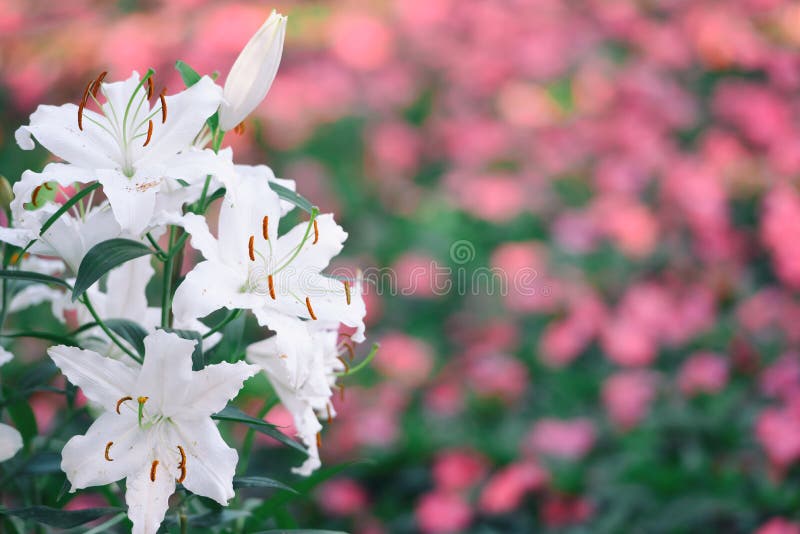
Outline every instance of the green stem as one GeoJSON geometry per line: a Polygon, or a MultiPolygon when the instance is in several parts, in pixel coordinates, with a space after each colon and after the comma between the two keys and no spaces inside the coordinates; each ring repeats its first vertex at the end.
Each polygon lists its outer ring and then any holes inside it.
{"type": "Polygon", "coordinates": [[[172,276],[174,256],[173,253],[173,246],[175,227],[171,225],[169,232],[168,248],[169,252],[164,263],[163,270],[162,302],[161,317],[161,328],[169,328],[171,305],[171,294],[172,276]]]}
{"type": "Polygon", "coordinates": [[[143,363],[143,358],[138,355],[127,348],[107,326],[98,315],[91,303],[87,293],[82,296],[83,302],[94,319],[95,321],[115,345],[116,345],[127,355],[139,363],[143,363]]]}
{"type": "Polygon", "coordinates": [[[156,250],[156,254],[158,258],[162,262],[166,260],[167,256],[166,252],[159,246],[157,242],[153,237],[150,232],[146,232],[146,237],[150,243],[154,248],[156,250]]]}
{"type": "Polygon", "coordinates": [[[346,372],[340,373],[335,374],[340,377],[351,376],[355,374],[367,366],[374,358],[380,346],[380,343],[374,343],[369,354],[368,353],[367,357],[354,367],[350,368],[350,370],[346,372]]]}
{"type": "Polygon", "coordinates": [[[241,309],[237,309],[230,312],[221,322],[216,325],[202,336],[204,340],[209,337],[223,328],[228,324],[238,318],[241,314],[242,310],[241,309]]]}

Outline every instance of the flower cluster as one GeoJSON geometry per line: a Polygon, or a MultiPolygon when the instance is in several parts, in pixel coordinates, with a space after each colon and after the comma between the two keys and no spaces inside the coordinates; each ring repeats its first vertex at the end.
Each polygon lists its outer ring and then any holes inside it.
{"type": "MultiPolygon", "coordinates": [[[[134,533],[155,533],[163,521],[176,485],[225,505],[234,496],[233,481],[239,454],[225,443],[212,417],[236,397],[246,380],[263,370],[292,417],[309,457],[295,472],[308,476],[319,467],[320,418],[329,420],[336,415],[329,399],[357,344],[364,340],[365,307],[360,280],[328,276],[323,271],[342,248],[347,235],[330,214],[323,214],[294,192],[294,181],[276,178],[268,166],[235,165],[232,148],[221,148],[226,132],[242,132],[245,119],[266,96],[280,64],[287,18],[273,12],[236,59],[223,87],[180,61],[176,65],[187,87],[174,95],[159,87],[154,70],[116,82],[108,82],[106,71],[88,82],[78,105],[40,106],[14,136],[21,149],[32,150],[37,142],[58,159],[37,172],[28,169],[14,185],[8,214],[11,224],[0,229],[0,239],[8,245],[4,276],[3,313],[48,300],[56,317],[75,329],[73,346],[57,345],[48,350],[51,359],[88,400],[98,417],[85,434],[72,437],[63,448],[61,466],[74,490],[126,480],[126,502],[134,533]],[[248,309],[270,335],[241,353],[224,354],[225,361],[210,364],[195,357],[219,343],[223,327],[248,309]],[[176,268],[187,240],[205,257],[179,283],[176,268]],[[155,273],[152,258],[164,264],[161,306],[149,306],[146,290],[155,273]],[[282,224],[297,205],[307,210],[310,218],[282,233],[282,224]],[[222,198],[215,237],[210,231],[206,213],[213,200],[222,198]],[[224,308],[229,315],[212,328],[200,320],[224,308]],[[19,287],[6,283],[6,278],[65,286],[67,292],[36,283],[19,287]]],[[[23,446],[19,432],[0,424],[0,460],[9,459],[23,446]]],[[[2,363],[11,357],[5,350],[2,363]]]]}

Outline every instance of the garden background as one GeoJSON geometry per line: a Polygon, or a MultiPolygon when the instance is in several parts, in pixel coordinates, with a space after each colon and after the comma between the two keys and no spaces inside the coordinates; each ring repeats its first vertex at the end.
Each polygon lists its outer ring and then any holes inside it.
{"type": "MultiPolygon", "coordinates": [[[[273,524],[363,533],[696,532],[800,533],[800,245],[800,2],[781,0],[415,0],[213,2],[209,0],[93,1],[0,0],[0,169],[10,181],[44,162],[45,151],[22,152],[12,134],[39,103],[78,102],[87,80],[106,69],[114,80],[155,67],[157,80],[174,92],[183,86],[171,60],[179,57],[202,73],[224,72],[273,8],[289,16],[283,61],[271,92],[240,135],[227,136],[241,162],[268,162],[278,176],[295,179],[299,192],[335,214],[350,234],[341,266],[365,270],[370,340],[383,345],[371,367],[345,379],[339,417],[322,432],[323,470],[306,482],[288,473],[302,456],[258,437],[249,466],[301,490],[299,497],[279,490],[254,494],[289,506],[270,511],[273,524]]],[[[63,496],[58,460],[63,431],[82,432],[89,419],[73,415],[71,400],[46,388],[45,342],[22,338],[13,344],[19,359],[2,370],[3,383],[38,384],[29,397],[8,407],[6,415],[26,437],[25,451],[1,468],[30,490],[39,504],[77,509],[112,505],[110,492],[91,489],[63,496]]],[[[239,404],[292,432],[290,415],[274,406],[264,377],[250,382],[239,404]]],[[[47,304],[19,315],[6,329],[21,331],[55,323],[47,304]]],[[[225,427],[231,440],[247,440],[242,429],[225,427]]],[[[234,323],[258,339],[256,323],[234,323]]],[[[189,247],[184,273],[197,257],[189,247]]]]}

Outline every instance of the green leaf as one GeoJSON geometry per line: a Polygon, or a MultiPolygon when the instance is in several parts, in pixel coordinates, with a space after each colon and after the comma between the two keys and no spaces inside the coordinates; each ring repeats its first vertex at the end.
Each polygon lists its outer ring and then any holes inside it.
{"type": "Polygon", "coordinates": [[[107,327],[126,341],[136,350],[139,355],[144,356],[145,349],[144,344],[144,338],[149,334],[142,326],[132,321],[125,319],[109,319],[104,321],[107,327]]]}
{"type": "Polygon", "coordinates": [[[280,198],[289,202],[300,208],[308,213],[312,213],[313,205],[305,198],[294,191],[270,180],[269,185],[272,190],[277,193],[280,198]]]}
{"type": "Polygon", "coordinates": [[[233,482],[233,486],[235,489],[242,488],[272,488],[281,489],[293,493],[298,494],[297,491],[279,481],[265,477],[257,476],[246,476],[242,477],[234,477],[233,482]]]}
{"type": "Polygon", "coordinates": [[[151,249],[140,242],[122,238],[115,238],[97,244],[88,251],[81,262],[77,275],[72,295],[73,302],[80,297],[85,291],[105,274],[112,269],[130,260],[153,253],[151,249]]]}
{"type": "Polygon", "coordinates": [[[198,331],[165,328],[165,331],[173,333],[184,339],[196,341],[196,343],[192,357],[192,367],[194,371],[202,370],[205,366],[205,356],[203,351],[202,336],[198,331]]]}
{"type": "Polygon", "coordinates": [[[25,331],[20,332],[6,333],[0,333],[0,337],[9,338],[32,338],[41,339],[68,346],[79,346],[77,342],[71,338],[47,332],[25,331]]]}
{"type": "Polygon", "coordinates": [[[30,404],[27,401],[27,399],[23,399],[22,401],[11,404],[7,406],[8,412],[16,428],[21,434],[26,445],[38,435],[38,428],[35,416],[30,404]]]}
{"type": "Polygon", "coordinates": [[[201,75],[195,71],[192,67],[182,60],[178,60],[175,64],[176,71],[177,69],[187,89],[195,84],[201,79],[201,75]]]}
{"type": "Polygon", "coordinates": [[[52,215],[48,219],[41,227],[39,234],[41,236],[65,213],[73,206],[79,202],[83,198],[95,190],[100,187],[101,183],[97,182],[83,189],[77,193],[66,202],[52,215]]]}
{"type": "Polygon", "coordinates": [[[44,475],[62,472],[61,471],[61,456],[59,453],[49,452],[43,452],[38,454],[37,454],[27,461],[24,471],[25,474],[36,475],[44,475]]]}
{"type": "Polygon", "coordinates": [[[71,511],[43,506],[33,506],[29,507],[10,510],[8,509],[0,509],[0,514],[13,516],[26,520],[30,520],[50,526],[63,529],[68,528],[72,528],[93,521],[107,515],[119,513],[123,509],[117,508],[96,508],[71,511]]]}
{"type": "Polygon", "coordinates": [[[232,405],[228,405],[225,409],[216,414],[212,415],[212,419],[243,423],[259,432],[269,436],[286,445],[307,454],[305,448],[299,443],[293,440],[278,430],[275,426],[260,419],[255,418],[248,415],[232,405]]]}
{"type": "Polygon", "coordinates": [[[347,534],[346,532],[340,531],[325,530],[313,529],[272,529],[274,530],[261,531],[255,534],[347,534]]]}
{"type": "Polygon", "coordinates": [[[0,270],[0,278],[4,278],[12,280],[20,280],[37,283],[50,284],[56,284],[71,289],[72,287],[69,283],[64,280],[51,276],[29,271],[11,270],[0,270]]]}

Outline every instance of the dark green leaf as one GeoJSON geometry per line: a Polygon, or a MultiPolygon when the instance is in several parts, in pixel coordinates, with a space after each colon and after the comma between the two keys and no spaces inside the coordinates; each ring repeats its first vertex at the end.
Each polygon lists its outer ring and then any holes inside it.
{"type": "Polygon", "coordinates": [[[104,321],[107,327],[126,341],[136,350],[139,355],[144,356],[145,347],[144,346],[144,338],[149,334],[142,326],[132,321],[125,319],[109,319],[104,321]]]}
{"type": "Polygon", "coordinates": [[[71,289],[72,287],[69,283],[64,280],[51,276],[29,271],[11,270],[0,270],[0,278],[3,278],[15,280],[21,280],[38,283],[51,284],[56,284],[71,289]]]}
{"type": "Polygon", "coordinates": [[[117,238],[99,243],[90,249],[84,257],[78,271],[72,296],[73,301],[79,297],[93,284],[109,271],[114,268],[130,260],[153,253],[151,249],[140,242],[122,238],[117,238]]]}
{"type": "Polygon", "coordinates": [[[83,189],[77,193],[66,202],[52,215],[48,219],[42,226],[39,233],[40,236],[44,234],[57,220],[73,206],[79,202],[83,198],[95,190],[100,187],[101,183],[97,182],[83,189]]]}
{"type": "Polygon", "coordinates": [[[229,405],[224,409],[211,417],[218,420],[237,422],[246,424],[255,430],[271,437],[282,443],[305,453],[306,451],[301,444],[291,439],[281,432],[274,426],[260,419],[255,418],[248,415],[232,405],[229,405]]]}
{"type": "Polygon", "coordinates": [[[24,331],[22,332],[4,333],[0,334],[0,337],[11,338],[35,338],[49,341],[60,344],[71,346],[78,346],[77,342],[70,338],[47,332],[24,331]]]}
{"type": "Polygon", "coordinates": [[[172,329],[166,328],[165,331],[173,333],[184,339],[191,340],[196,342],[192,356],[193,370],[198,371],[205,367],[205,358],[202,343],[202,336],[199,332],[191,330],[172,329]]]}
{"type": "Polygon", "coordinates": [[[24,473],[34,475],[40,475],[57,473],[61,473],[61,455],[53,452],[43,452],[38,454],[37,454],[27,461],[24,471],[24,473]]]}
{"type": "Polygon", "coordinates": [[[347,534],[346,532],[340,531],[325,530],[311,529],[272,529],[274,530],[261,531],[255,534],[347,534]]]}
{"type": "Polygon", "coordinates": [[[116,514],[123,510],[119,508],[96,508],[72,511],[65,510],[43,506],[33,506],[31,507],[21,508],[12,510],[6,509],[0,509],[0,514],[14,516],[26,520],[30,520],[50,526],[58,528],[72,528],[95,520],[107,515],[116,514]]]}
{"type": "Polygon", "coordinates": [[[22,436],[25,443],[27,444],[38,435],[38,429],[36,419],[31,407],[27,400],[21,400],[6,407],[16,428],[22,436]]]}
{"type": "Polygon", "coordinates": [[[270,188],[277,193],[280,198],[293,204],[308,213],[312,213],[313,205],[306,199],[294,191],[274,182],[270,181],[269,184],[270,188]]]}
{"type": "Polygon", "coordinates": [[[235,489],[242,488],[273,488],[280,489],[297,494],[297,491],[279,481],[265,477],[257,476],[246,476],[244,477],[235,477],[233,480],[233,486],[235,489]]]}
{"type": "Polygon", "coordinates": [[[250,513],[243,510],[229,510],[221,510],[209,512],[204,514],[195,515],[188,517],[188,523],[194,527],[199,527],[208,528],[245,517],[249,517],[250,513]]]}

